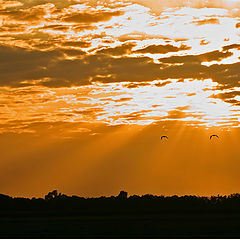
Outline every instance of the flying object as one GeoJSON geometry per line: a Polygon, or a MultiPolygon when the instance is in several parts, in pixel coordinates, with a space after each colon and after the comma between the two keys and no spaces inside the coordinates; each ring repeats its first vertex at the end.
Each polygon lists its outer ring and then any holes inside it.
{"type": "Polygon", "coordinates": [[[165,136],[161,136],[161,140],[165,138],[168,139],[168,137],[164,135],[165,136]]]}
{"type": "Polygon", "coordinates": [[[212,137],[216,137],[219,138],[219,136],[217,135],[211,135],[210,138],[211,141],[212,137]]]}

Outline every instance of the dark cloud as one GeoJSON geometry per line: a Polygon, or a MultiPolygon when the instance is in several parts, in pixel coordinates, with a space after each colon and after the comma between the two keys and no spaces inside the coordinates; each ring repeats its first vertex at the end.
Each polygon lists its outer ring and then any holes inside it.
{"type": "Polygon", "coordinates": [[[235,27],[238,28],[240,28],[240,23],[236,23],[235,27]]]}
{"type": "MultiPolygon", "coordinates": [[[[75,4],[79,4],[79,1],[77,0],[70,0],[66,1],[58,0],[18,0],[19,2],[23,4],[24,5],[20,7],[23,8],[30,8],[34,6],[40,5],[48,3],[52,3],[53,4],[59,9],[65,8],[75,4]]],[[[81,2],[85,2],[87,1],[83,1],[81,2]]]]}
{"type": "Polygon", "coordinates": [[[50,87],[57,87],[79,85],[77,86],[90,84],[90,77],[94,74],[96,74],[96,65],[95,68],[89,64],[90,63],[85,62],[81,59],[76,59],[78,60],[63,60],[55,62],[55,64],[49,65],[49,66],[46,70],[42,71],[40,71],[40,75],[43,77],[48,78],[50,79],[41,83],[44,85],[50,87]]]}
{"type": "MultiPolygon", "coordinates": [[[[102,64],[100,63],[99,69],[103,76],[107,76],[111,75],[110,77],[106,78],[103,77],[101,82],[120,82],[127,81],[134,82],[151,81],[155,79],[158,79],[158,75],[160,70],[160,64],[155,64],[151,58],[145,57],[130,57],[114,58],[106,57],[103,62],[104,66],[105,67],[101,67],[102,64]]],[[[101,80],[101,79],[97,78],[93,78],[93,81],[97,81],[101,80]]]]}
{"type": "Polygon", "coordinates": [[[123,86],[126,87],[130,89],[132,88],[136,88],[145,86],[149,86],[151,84],[149,83],[144,82],[142,83],[130,83],[126,85],[123,86]]]}
{"type": "Polygon", "coordinates": [[[189,50],[192,48],[185,45],[181,45],[180,47],[173,46],[169,44],[166,45],[151,45],[145,48],[135,51],[135,53],[143,53],[160,54],[164,54],[170,52],[176,52],[180,51],[189,50]]]}
{"type": "Polygon", "coordinates": [[[197,94],[195,93],[189,93],[185,95],[189,96],[195,96],[197,94]]]}
{"type": "Polygon", "coordinates": [[[185,63],[182,65],[172,65],[162,69],[159,75],[160,80],[161,79],[167,79],[171,78],[176,79],[180,79],[193,78],[201,80],[210,78],[214,81],[224,86],[224,88],[230,88],[235,87],[240,85],[239,83],[240,79],[240,63],[228,64],[214,64],[208,67],[200,64],[201,63],[185,63]]]}
{"type": "Polygon", "coordinates": [[[0,12],[0,16],[4,16],[8,18],[10,20],[21,21],[26,22],[30,22],[41,21],[43,18],[47,13],[47,6],[43,5],[39,5],[41,6],[37,6],[30,8],[26,9],[6,10],[1,10],[0,12]]]}
{"type": "Polygon", "coordinates": [[[126,2],[125,4],[118,1],[113,1],[105,0],[101,1],[91,0],[65,0],[67,1],[59,0],[18,0],[19,2],[23,4],[24,5],[20,8],[27,8],[48,3],[54,4],[57,9],[60,10],[67,7],[78,4],[85,4],[92,7],[96,8],[97,7],[101,4],[101,6],[107,7],[111,9],[115,9],[121,7],[126,6],[126,2]]]}
{"type": "Polygon", "coordinates": [[[229,88],[237,86],[239,86],[240,76],[240,63],[228,64],[214,64],[208,67],[203,65],[202,66],[200,62],[186,62],[180,65],[172,65],[165,67],[162,66],[161,71],[159,71],[159,73],[158,78],[163,80],[166,79],[186,79],[188,78],[197,79],[201,80],[210,78],[214,81],[224,86],[224,88],[229,88]]]}
{"type": "Polygon", "coordinates": [[[117,116],[115,116],[111,117],[111,118],[119,120],[120,119],[124,119],[129,121],[134,120],[139,120],[144,118],[144,114],[152,111],[150,110],[141,110],[143,111],[138,111],[123,115],[117,116]]]}
{"type": "Polygon", "coordinates": [[[239,95],[240,95],[240,91],[231,91],[233,92],[228,92],[216,94],[217,95],[212,95],[212,97],[217,98],[224,99],[228,99],[233,98],[239,95]]]}
{"type": "Polygon", "coordinates": [[[16,34],[6,34],[1,36],[3,37],[7,37],[13,39],[11,40],[16,40],[25,41],[25,43],[29,43],[28,44],[35,41],[35,43],[41,44],[42,42],[47,41],[48,41],[48,43],[44,42],[47,44],[52,43],[50,44],[54,44],[55,43],[51,40],[55,40],[54,36],[48,33],[45,33],[36,29],[30,32],[22,33],[23,32],[16,34]]]}
{"type": "Polygon", "coordinates": [[[56,50],[52,51],[47,51],[27,50],[22,48],[16,47],[12,47],[0,46],[0,76],[1,80],[0,85],[2,86],[6,85],[9,86],[18,85],[21,81],[39,79],[41,76],[41,72],[45,69],[47,65],[49,65],[55,61],[62,56],[61,52],[56,50]]]}
{"type": "Polygon", "coordinates": [[[210,42],[205,40],[204,38],[202,41],[201,39],[200,45],[206,45],[210,43],[210,42]]]}
{"type": "Polygon", "coordinates": [[[56,48],[55,44],[53,42],[49,41],[42,41],[38,42],[32,41],[33,42],[29,41],[29,43],[34,49],[43,50],[48,50],[56,48]]]}
{"type": "Polygon", "coordinates": [[[232,44],[230,45],[224,46],[222,47],[223,51],[227,51],[233,49],[235,49],[240,50],[240,44],[232,44]]]}
{"type": "Polygon", "coordinates": [[[87,108],[89,109],[81,110],[76,110],[71,113],[82,115],[89,116],[93,117],[94,116],[98,113],[104,110],[101,108],[87,108]]]}
{"type": "Polygon", "coordinates": [[[105,101],[109,102],[110,101],[118,103],[119,102],[127,102],[133,99],[134,98],[129,97],[125,97],[125,98],[116,99],[108,98],[103,98],[99,100],[101,101],[105,101]]]}
{"type": "Polygon", "coordinates": [[[91,46],[91,43],[90,42],[78,41],[69,41],[61,43],[62,46],[67,47],[74,47],[78,48],[76,47],[83,48],[87,48],[91,46]]]}
{"type": "Polygon", "coordinates": [[[123,14],[123,12],[119,11],[116,11],[112,12],[105,12],[83,13],[74,13],[69,15],[62,18],[62,21],[66,22],[79,23],[88,23],[88,24],[100,22],[105,21],[109,21],[112,17],[117,16],[119,16],[123,14]]]}
{"type": "Polygon", "coordinates": [[[124,102],[132,100],[134,98],[128,98],[124,97],[126,98],[121,98],[116,100],[112,100],[112,101],[117,102],[124,102]]]}
{"type": "Polygon", "coordinates": [[[73,31],[78,32],[88,30],[92,30],[97,29],[97,27],[90,24],[81,23],[81,24],[72,25],[71,28],[73,31]]]}
{"type": "Polygon", "coordinates": [[[84,55],[87,53],[79,49],[65,49],[61,51],[63,52],[63,53],[68,55],[69,56],[79,56],[84,55]]]}
{"type": "Polygon", "coordinates": [[[14,90],[13,92],[9,92],[8,95],[20,96],[24,96],[29,95],[40,94],[44,92],[42,91],[38,90],[40,91],[28,89],[21,89],[19,90],[14,90]]]}
{"type": "MultiPolygon", "coordinates": [[[[63,60],[63,51],[69,55],[80,55],[84,53],[80,50],[70,50],[72,49],[46,51],[28,50],[21,48],[15,48],[0,46],[0,78],[2,79],[0,83],[1,86],[18,86],[22,81],[29,80],[36,80],[45,78],[45,80],[42,84],[49,86],[65,86],[89,84],[90,77],[97,75],[99,66],[105,67],[103,59],[96,56],[91,56],[84,59],[70,60],[63,60]]],[[[111,60],[107,59],[108,63],[111,60]]]]}
{"type": "Polygon", "coordinates": [[[60,31],[65,31],[69,30],[69,26],[60,24],[53,24],[51,25],[46,25],[40,28],[37,29],[49,30],[60,31]]]}
{"type": "Polygon", "coordinates": [[[166,86],[167,85],[171,83],[171,81],[163,81],[165,82],[160,82],[155,84],[155,86],[160,87],[166,86]]]}
{"type": "Polygon", "coordinates": [[[13,33],[22,32],[26,30],[26,25],[24,24],[15,24],[7,23],[3,21],[3,22],[0,28],[0,33],[10,33],[8,32],[13,33]]]}
{"type": "Polygon", "coordinates": [[[235,98],[235,97],[240,95],[240,91],[233,91],[229,92],[226,92],[212,95],[211,97],[214,98],[218,98],[226,102],[236,105],[240,105],[240,101],[239,101],[233,98],[235,98]]]}
{"type": "MultiPolygon", "coordinates": [[[[91,6],[90,1],[75,1],[71,0],[67,1],[58,1],[60,0],[52,1],[24,0],[20,2],[24,5],[13,8],[7,9],[0,9],[0,14],[4,19],[4,25],[5,21],[12,22],[10,21],[19,22],[26,22],[29,24],[39,22],[37,23],[42,23],[46,22],[49,24],[39,28],[39,30],[67,31],[71,29],[75,31],[82,31],[88,29],[93,29],[96,27],[91,24],[105,21],[109,21],[112,17],[121,15],[125,12],[119,11],[114,9],[111,3],[106,9],[102,10],[97,10],[95,5],[95,10],[88,11],[84,10],[74,11],[72,12],[68,7],[75,4],[85,4],[91,6]],[[61,21],[68,23],[75,23],[75,25],[69,26],[59,23],[61,21]]],[[[101,5],[104,6],[104,4],[101,5]]]]}
{"type": "Polygon", "coordinates": [[[210,18],[208,19],[198,20],[191,22],[197,25],[213,24],[220,24],[220,23],[218,18],[210,18]]]}
{"type": "MultiPolygon", "coordinates": [[[[235,99],[229,99],[225,100],[225,102],[238,106],[240,106],[240,101],[239,101],[235,99]]],[[[238,118],[237,119],[238,121],[238,118]]],[[[238,123],[238,125],[239,125],[239,124],[238,123]]]]}
{"type": "Polygon", "coordinates": [[[215,51],[214,51],[198,55],[194,55],[176,56],[172,56],[167,58],[163,58],[159,59],[160,62],[165,63],[197,63],[215,61],[219,61],[225,58],[229,57],[233,55],[233,53],[229,52],[222,52],[217,50],[215,51]]]}
{"type": "Polygon", "coordinates": [[[126,87],[132,88],[148,84],[147,82],[155,80],[167,80],[166,82],[162,82],[157,86],[163,86],[170,83],[170,79],[206,79],[210,78],[227,88],[237,86],[239,86],[240,76],[240,63],[228,64],[214,64],[210,66],[201,65],[201,61],[209,61],[222,59],[232,55],[232,53],[215,51],[199,55],[175,56],[160,59],[158,64],[153,61],[153,59],[146,57],[128,57],[124,56],[117,58],[104,54],[87,55],[81,50],[67,49],[63,49],[47,51],[28,50],[21,48],[13,48],[0,46],[0,70],[1,86],[16,86],[27,80],[43,80],[38,83],[46,86],[53,87],[78,86],[89,84],[94,81],[105,82],[133,82],[126,87]],[[78,59],[64,59],[63,53],[72,56],[79,56],[78,59]]]}
{"type": "Polygon", "coordinates": [[[163,106],[158,104],[156,105],[152,105],[153,108],[156,108],[161,106],[163,106]]]}
{"type": "Polygon", "coordinates": [[[133,47],[137,45],[133,43],[127,43],[125,44],[124,44],[120,46],[118,46],[114,48],[108,48],[102,49],[98,51],[97,52],[97,53],[102,54],[107,54],[115,56],[119,56],[123,55],[130,54],[133,47]]]}

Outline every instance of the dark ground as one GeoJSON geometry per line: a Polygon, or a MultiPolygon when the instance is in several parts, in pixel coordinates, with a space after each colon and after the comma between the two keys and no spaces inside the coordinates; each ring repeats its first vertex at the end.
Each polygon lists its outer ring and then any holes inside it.
{"type": "Polygon", "coordinates": [[[118,197],[87,199],[72,196],[68,197],[64,195],[51,194],[43,199],[29,199],[4,197],[4,195],[0,196],[0,238],[240,238],[240,194],[221,197],[222,196],[207,198],[192,196],[176,197],[178,196],[169,197],[146,195],[141,197],[135,196],[128,197],[122,193],[118,197]]]}

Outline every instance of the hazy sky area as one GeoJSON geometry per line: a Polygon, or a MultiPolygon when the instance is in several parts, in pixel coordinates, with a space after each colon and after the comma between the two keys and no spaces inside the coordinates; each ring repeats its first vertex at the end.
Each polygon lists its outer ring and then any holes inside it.
{"type": "Polygon", "coordinates": [[[66,194],[86,196],[116,195],[121,189],[133,194],[154,194],[175,195],[193,194],[200,195],[225,194],[239,192],[240,151],[239,147],[240,129],[240,0],[102,0],[98,1],[76,0],[24,0],[14,1],[0,0],[0,193],[16,196],[41,196],[55,189],[66,194]],[[213,134],[217,134],[219,138],[208,139],[213,134]],[[161,135],[167,135],[168,139],[161,140],[161,135]]]}

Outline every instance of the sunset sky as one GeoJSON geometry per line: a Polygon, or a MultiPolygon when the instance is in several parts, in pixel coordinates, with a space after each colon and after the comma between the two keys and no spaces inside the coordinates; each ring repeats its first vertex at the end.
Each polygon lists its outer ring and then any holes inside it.
{"type": "Polygon", "coordinates": [[[16,196],[44,196],[47,192],[56,189],[65,194],[87,196],[116,195],[122,189],[132,194],[182,195],[189,194],[204,195],[240,193],[240,123],[240,0],[98,0],[20,0],[16,1],[0,0],[0,193],[16,196]],[[211,134],[217,134],[219,138],[208,139],[211,134]],[[161,135],[167,135],[168,139],[161,140],[161,135]]]}

